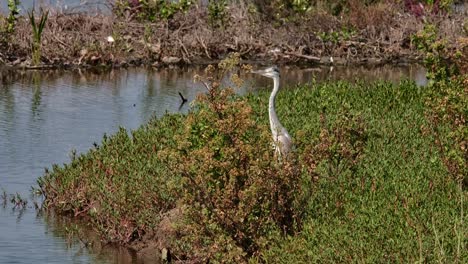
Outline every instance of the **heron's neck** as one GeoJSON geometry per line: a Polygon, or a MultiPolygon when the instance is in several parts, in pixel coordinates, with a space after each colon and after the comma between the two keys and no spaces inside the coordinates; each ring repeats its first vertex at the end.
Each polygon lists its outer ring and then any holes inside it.
{"type": "Polygon", "coordinates": [[[276,96],[279,90],[279,77],[274,77],[273,79],[274,83],[274,87],[269,99],[269,113],[270,125],[273,136],[276,137],[278,130],[281,126],[275,110],[275,102],[276,96]]]}

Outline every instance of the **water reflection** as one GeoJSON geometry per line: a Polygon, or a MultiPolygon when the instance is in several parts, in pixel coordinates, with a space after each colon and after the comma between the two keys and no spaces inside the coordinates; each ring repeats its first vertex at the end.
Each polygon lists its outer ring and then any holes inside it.
{"type": "MultiPolygon", "coordinates": [[[[37,177],[42,176],[43,168],[55,163],[60,164],[69,161],[68,154],[73,148],[79,153],[91,148],[93,143],[100,141],[104,133],[112,134],[121,126],[130,129],[135,129],[155,115],[160,116],[167,112],[188,112],[190,103],[180,106],[181,100],[179,92],[190,102],[201,92],[205,92],[205,88],[193,81],[193,75],[202,73],[203,67],[155,70],[151,68],[135,68],[114,70],[103,72],[98,70],[54,71],[41,72],[35,71],[0,71],[0,185],[10,193],[18,192],[23,196],[28,195],[30,186],[35,185],[37,177]]],[[[32,204],[28,204],[26,208],[13,210],[8,205],[0,210],[0,263],[65,263],[111,262],[128,263],[136,261],[135,256],[127,251],[110,247],[105,247],[96,251],[90,251],[77,246],[68,249],[67,240],[58,226],[62,218],[37,218],[32,204]]],[[[362,79],[369,82],[385,79],[397,83],[404,78],[412,79],[421,85],[426,82],[424,69],[417,66],[368,68],[364,67],[304,68],[286,66],[281,68],[283,88],[287,89],[301,83],[325,80],[351,80],[362,79]]],[[[238,93],[252,92],[258,89],[271,89],[271,80],[251,73],[240,76],[247,80],[244,87],[239,88],[238,93]]]]}
{"type": "Polygon", "coordinates": [[[136,263],[140,264],[149,263],[158,263],[158,259],[149,261],[139,256],[132,250],[124,247],[112,244],[103,244],[97,233],[92,229],[88,227],[88,223],[68,217],[58,216],[50,212],[46,213],[42,216],[42,220],[46,223],[46,230],[55,237],[67,242],[63,245],[63,249],[72,252],[73,259],[85,258],[90,257],[90,261],[94,263],[136,263]]]}

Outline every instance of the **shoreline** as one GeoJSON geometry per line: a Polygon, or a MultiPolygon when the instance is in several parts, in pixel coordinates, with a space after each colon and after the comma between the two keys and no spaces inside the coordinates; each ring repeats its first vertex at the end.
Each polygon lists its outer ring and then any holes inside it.
{"type": "Polygon", "coordinates": [[[31,44],[33,40],[31,26],[27,17],[21,16],[17,18],[15,31],[0,42],[0,66],[12,68],[40,70],[104,67],[111,68],[138,66],[166,67],[172,65],[204,65],[222,60],[230,53],[239,53],[241,60],[252,62],[266,62],[270,64],[339,65],[371,65],[419,63],[423,60],[421,54],[412,43],[412,36],[423,29],[425,19],[439,26],[440,34],[447,39],[449,49],[456,48],[457,40],[463,37],[463,15],[454,13],[449,15],[436,15],[423,19],[397,9],[389,12],[384,8],[396,7],[388,4],[381,6],[371,6],[357,14],[351,13],[341,18],[318,11],[303,18],[295,18],[281,22],[269,21],[259,16],[246,13],[245,6],[230,6],[227,22],[222,26],[210,25],[208,12],[201,8],[191,8],[183,13],[177,13],[171,19],[154,22],[136,21],[113,14],[96,14],[92,15],[84,13],[66,14],[51,10],[43,32],[41,47],[40,63],[36,65],[32,63],[31,44]],[[369,24],[358,21],[356,15],[369,16],[363,20],[369,24]]]}
{"type": "MultiPolygon", "coordinates": [[[[17,70],[21,71],[36,70],[53,71],[94,70],[105,70],[125,68],[144,67],[150,67],[163,69],[168,67],[171,68],[176,67],[180,68],[191,67],[199,67],[211,65],[216,65],[223,60],[221,59],[217,60],[211,60],[199,61],[190,63],[164,64],[156,65],[148,63],[144,63],[137,61],[131,61],[127,63],[113,64],[87,65],[63,64],[47,64],[34,66],[20,63],[21,64],[14,65],[8,64],[0,65],[0,71],[6,71],[17,70]]],[[[416,58],[410,59],[402,58],[382,61],[374,58],[368,58],[357,61],[349,62],[341,58],[333,58],[334,62],[332,63],[329,58],[323,58],[318,62],[313,63],[301,61],[299,62],[289,62],[269,60],[243,60],[239,63],[253,65],[271,65],[284,66],[311,67],[339,66],[340,67],[357,67],[361,66],[370,67],[381,67],[387,65],[397,66],[414,65],[422,65],[423,60],[418,55],[416,58]]]]}

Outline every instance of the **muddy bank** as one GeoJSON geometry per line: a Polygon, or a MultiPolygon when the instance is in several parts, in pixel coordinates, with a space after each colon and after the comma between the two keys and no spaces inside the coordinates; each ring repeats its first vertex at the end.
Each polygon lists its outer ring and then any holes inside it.
{"type": "Polygon", "coordinates": [[[138,21],[129,12],[123,15],[78,13],[68,14],[51,10],[43,32],[40,65],[33,65],[31,47],[33,40],[32,28],[28,17],[19,17],[14,32],[9,35],[3,32],[0,44],[0,65],[30,68],[57,68],[78,67],[144,65],[162,66],[172,64],[204,64],[222,59],[231,52],[239,52],[243,60],[254,61],[265,61],[278,64],[291,63],[324,64],[369,64],[404,63],[420,61],[421,57],[411,42],[411,36],[423,28],[424,20],[429,20],[438,25],[442,36],[446,37],[450,46],[456,46],[458,39],[464,36],[464,13],[437,14],[423,18],[405,10],[402,4],[383,3],[364,8],[351,8],[346,15],[334,16],[325,12],[316,11],[306,16],[294,17],[286,20],[272,20],[252,11],[242,4],[230,5],[222,25],[213,26],[206,8],[195,6],[184,12],[177,13],[170,19],[154,23],[138,21]]]}

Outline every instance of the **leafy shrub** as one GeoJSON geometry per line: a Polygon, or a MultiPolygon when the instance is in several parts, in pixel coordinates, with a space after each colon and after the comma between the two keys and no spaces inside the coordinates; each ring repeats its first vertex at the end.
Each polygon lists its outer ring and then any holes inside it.
{"type": "Polygon", "coordinates": [[[149,21],[153,22],[162,19],[170,19],[179,12],[184,12],[189,9],[192,5],[194,1],[186,0],[175,1],[165,0],[120,0],[115,3],[113,10],[116,14],[120,16],[124,16],[128,12],[132,16],[144,21],[149,21]]]}
{"type": "Polygon", "coordinates": [[[347,28],[343,28],[339,31],[333,31],[333,30],[329,32],[318,32],[317,35],[320,40],[325,44],[325,43],[330,42],[336,45],[344,41],[345,41],[349,40],[352,36],[356,34],[356,31],[352,29],[347,28]]]}
{"type": "Polygon", "coordinates": [[[6,32],[6,33],[11,34],[14,32],[16,24],[18,13],[19,15],[19,11],[18,6],[20,5],[20,1],[18,0],[8,0],[9,15],[8,16],[6,20],[7,21],[6,32]]]}
{"type": "Polygon", "coordinates": [[[211,26],[216,27],[222,27],[226,24],[227,20],[227,1],[225,0],[209,0],[208,9],[208,16],[211,26]]]}
{"type": "Polygon", "coordinates": [[[426,23],[423,30],[412,36],[412,40],[417,49],[423,52],[424,56],[424,65],[428,71],[427,74],[428,78],[435,82],[446,80],[457,73],[458,71],[455,65],[451,63],[446,41],[443,39],[438,38],[436,25],[428,23],[426,23]]]}
{"type": "Polygon", "coordinates": [[[307,166],[308,174],[313,177],[311,180],[317,180],[318,176],[333,178],[347,170],[354,172],[358,163],[362,157],[367,138],[366,125],[361,116],[352,114],[345,110],[337,115],[340,117],[333,124],[329,124],[330,121],[327,122],[325,114],[322,114],[320,119],[321,127],[320,135],[317,140],[312,140],[312,143],[308,142],[304,143],[303,164],[307,166]],[[320,169],[324,170],[319,173],[320,169]]]}
{"type": "MultiPolygon", "coordinates": [[[[255,255],[269,244],[268,235],[272,233],[293,234],[300,222],[301,211],[297,199],[301,195],[300,188],[301,175],[293,159],[279,162],[274,158],[267,126],[259,125],[254,121],[252,110],[245,99],[234,95],[233,90],[229,88],[221,89],[218,78],[208,78],[206,85],[209,93],[199,96],[193,112],[188,114],[184,132],[177,137],[177,148],[161,154],[171,158],[170,169],[176,175],[181,175],[183,189],[182,202],[185,206],[186,220],[179,226],[184,235],[179,245],[180,251],[191,252],[191,258],[232,262],[246,261],[250,257],[255,255]]],[[[221,73],[230,68],[229,63],[220,65],[221,73]]]]}
{"type": "Polygon", "coordinates": [[[466,57],[465,53],[468,48],[468,43],[461,42],[454,51],[448,48],[445,40],[438,37],[438,31],[436,25],[432,24],[426,24],[423,30],[414,36],[413,39],[418,49],[422,51],[424,56],[424,63],[428,71],[427,77],[431,79],[430,90],[426,103],[428,106],[426,115],[430,123],[430,130],[435,139],[435,143],[441,153],[444,163],[455,180],[465,189],[468,184],[468,144],[466,140],[468,137],[468,130],[466,124],[468,117],[468,96],[466,66],[466,57]],[[447,129],[451,133],[446,133],[447,129]]]}
{"type": "Polygon", "coordinates": [[[467,125],[468,113],[468,84],[465,78],[454,78],[448,81],[436,83],[426,103],[428,107],[426,115],[431,125],[431,132],[435,139],[435,143],[442,156],[443,161],[453,178],[465,189],[468,185],[468,129],[467,125]]]}
{"type": "Polygon", "coordinates": [[[105,241],[125,244],[137,239],[156,226],[159,222],[163,213],[175,207],[177,195],[180,191],[177,179],[165,177],[168,173],[165,166],[157,157],[157,153],[160,149],[169,148],[174,145],[173,137],[182,127],[182,117],[177,115],[170,115],[158,120],[154,120],[132,133],[131,138],[125,129],[121,129],[113,136],[104,136],[101,145],[95,144],[95,148],[85,154],[73,155],[70,163],[62,166],[54,165],[51,171],[46,171],[45,175],[37,181],[45,197],[44,207],[53,208],[59,212],[77,217],[87,217],[98,231],[105,241]]]}
{"type": "Polygon", "coordinates": [[[8,46],[11,42],[11,37],[15,30],[19,12],[19,8],[18,7],[21,1],[17,0],[8,0],[8,7],[9,11],[8,16],[4,17],[1,13],[0,16],[0,48],[4,46],[8,46]]]}

